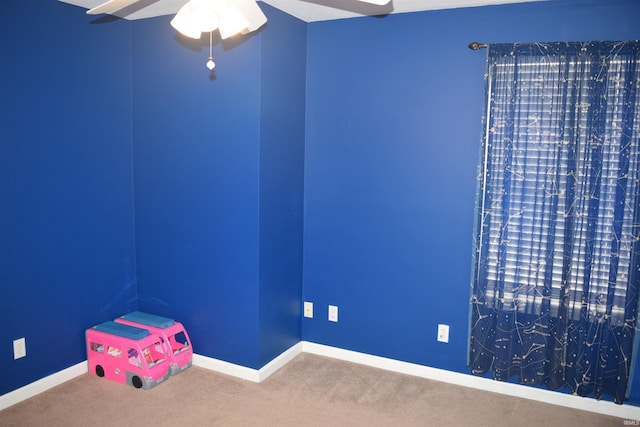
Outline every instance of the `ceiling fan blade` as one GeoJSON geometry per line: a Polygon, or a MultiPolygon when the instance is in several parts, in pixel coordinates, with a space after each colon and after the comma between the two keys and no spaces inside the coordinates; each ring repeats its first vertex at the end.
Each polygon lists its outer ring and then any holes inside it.
{"type": "Polygon", "coordinates": [[[246,33],[255,31],[262,26],[267,22],[267,18],[258,5],[255,0],[231,0],[231,4],[237,8],[246,19],[249,23],[246,33]]]}
{"type": "Polygon", "coordinates": [[[358,1],[371,4],[378,5],[382,6],[387,4],[391,1],[389,0],[358,0],[358,1]]]}
{"type": "Polygon", "coordinates": [[[87,11],[87,14],[93,15],[102,14],[113,14],[113,13],[139,1],[140,0],[110,0],[106,2],[87,11]]]}

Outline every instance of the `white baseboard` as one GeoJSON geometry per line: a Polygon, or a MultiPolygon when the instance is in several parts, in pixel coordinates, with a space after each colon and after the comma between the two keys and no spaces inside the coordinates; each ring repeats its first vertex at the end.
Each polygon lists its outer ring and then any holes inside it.
{"type": "Polygon", "coordinates": [[[258,370],[250,368],[224,361],[196,354],[194,354],[192,358],[192,365],[223,374],[232,376],[254,382],[258,382],[259,375],[258,374],[258,370]]]}
{"type": "MultiPolygon", "coordinates": [[[[503,382],[396,360],[304,341],[291,347],[260,369],[253,369],[201,355],[193,354],[193,365],[217,372],[233,376],[257,383],[263,381],[298,355],[304,352],[360,364],[372,367],[466,387],[522,398],[617,417],[628,420],[640,420],[640,407],[632,405],[617,405],[611,402],[582,397],[516,384],[503,382]]],[[[0,410],[4,409],[88,372],[87,361],[78,364],[13,391],[0,396],[0,410]]]]}
{"type": "Polygon", "coordinates": [[[618,405],[611,402],[576,396],[548,390],[522,385],[497,381],[491,379],[424,366],[337,348],[309,342],[303,342],[303,352],[311,353],[391,371],[476,389],[572,408],[621,418],[629,420],[640,420],[640,407],[629,405],[618,405]]]}
{"type": "Polygon", "coordinates": [[[284,366],[290,361],[303,351],[303,342],[299,342],[281,354],[259,370],[259,378],[258,383],[264,380],[274,373],[279,369],[284,366]]]}
{"type": "Polygon", "coordinates": [[[302,352],[303,344],[304,343],[300,342],[291,347],[260,369],[253,369],[201,355],[193,354],[193,365],[228,375],[233,376],[258,383],[269,377],[272,374],[285,365],[296,356],[302,352]]]}
{"type": "MultiPolygon", "coordinates": [[[[253,369],[205,356],[194,354],[192,361],[193,365],[217,372],[229,375],[250,381],[258,383],[267,378],[279,369],[285,365],[296,356],[302,352],[303,343],[299,342],[282,353],[266,365],[260,369],[253,369]]],[[[0,396],[0,411],[18,403],[50,389],[65,382],[88,372],[88,363],[85,361],[78,364],[36,381],[25,386],[0,396]]]]}
{"type": "Polygon", "coordinates": [[[88,365],[86,360],[63,370],[41,379],[15,390],[0,396],[0,411],[20,402],[50,389],[72,379],[88,372],[88,365]]]}

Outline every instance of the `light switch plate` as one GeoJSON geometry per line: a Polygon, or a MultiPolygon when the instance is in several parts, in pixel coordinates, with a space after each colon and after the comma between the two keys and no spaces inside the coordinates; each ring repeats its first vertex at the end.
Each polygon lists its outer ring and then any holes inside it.
{"type": "Polygon", "coordinates": [[[17,359],[21,358],[26,357],[26,342],[25,338],[21,338],[13,341],[14,356],[14,360],[17,359]]]}
{"type": "Polygon", "coordinates": [[[304,313],[303,313],[305,318],[313,318],[313,303],[311,302],[304,302],[304,313]]]}
{"type": "Polygon", "coordinates": [[[328,320],[334,322],[338,322],[338,306],[329,305],[328,308],[328,320]]]}
{"type": "Polygon", "coordinates": [[[438,325],[437,341],[447,343],[449,342],[449,325],[441,324],[438,325]]]}

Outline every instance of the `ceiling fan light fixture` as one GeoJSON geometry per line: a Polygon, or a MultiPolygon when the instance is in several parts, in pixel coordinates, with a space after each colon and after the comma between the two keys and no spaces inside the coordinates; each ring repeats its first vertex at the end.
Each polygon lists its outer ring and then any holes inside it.
{"type": "Polygon", "coordinates": [[[190,38],[199,39],[202,32],[210,32],[216,30],[219,24],[219,11],[220,7],[223,3],[218,0],[189,0],[178,12],[171,22],[171,25],[182,34],[190,38]]]}
{"type": "Polygon", "coordinates": [[[255,31],[261,27],[267,22],[267,18],[258,5],[255,0],[233,0],[232,3],[235,8],[237,8],[248,21],[249,25],[246,30],[243,31],[243,34],[249,33],[255,31]]]}
{"type": "Polygon", "coordinates": [[[194,39],[201,39],[201,31],[195,29],[187,23],[186,24],[182,21],[176,17],[171,21],[171,25],[180,33],[185,36],[194,39]]]}
{"type": "Polygon", "coordinates": [[[213,31],[217,29],[220,21],[219,16],[215,9],[212,7],[209,6],[205,7],[200,7],[194,10],[194,18],[197,22],[198,29],[202,32],[209,32],[213,31]]]}
{"type": "Polygon", "coordinates": [[[218,28],[221,38],[224,40],[237,34],[241,33],[249,28],[250,23],[238,9],[229,4],[220,11],[220,23],[218,28]]]}
{"type": "Polygon", "coordinates": [[[267,19],[255,0],[190,0],[182,6],[171,21],[171,26],[185,36],[195,39],[200,39],[202,34],[206,32],[210,33],[210,53],[207,66],[211,71],[215,66],[212,55],[212,47],[213,43],[212,32],[218,29],[221,39],[225,40],[238,34],[246,34],[259,28],[265,24],[267,19]]]}
{"type": "Polygon", "coordinates": [[[197,39],[201,37],[202,30],[200,29],[197,17],[193,12],[190,2],[182,7],[170,22],[171,26],[186,37],[197,39]]]}

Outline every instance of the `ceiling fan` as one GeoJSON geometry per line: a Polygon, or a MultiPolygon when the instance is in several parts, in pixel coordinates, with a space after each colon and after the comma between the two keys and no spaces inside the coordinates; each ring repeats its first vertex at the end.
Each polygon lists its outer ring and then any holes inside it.
{"type": "MultiPolygon", "coordinates": [[[[92,15],[106,14],[132,20],[175,14],[171,22],[172,26],[182,34],[193,39],[200,39],[203,32],[210,34],[210,54],[207,66],[211,71],[215,66],[212,56],[212,32],[218,30],[223,40],[238,34],[247,34],[261,28],[268,20],[255,0],[107,0],[59,0],[59,1],[87,8],[87,14],[92,15]]],[[[392,0],[349,0],[379,6],[386,6],[392,0]]],[[[322,3],[323,0],[309,0],[315,3],[322,3]]]]}
{"type": "MultiPolygon", "coordinates": [[[[59,1],[90,9],[86,12],[91,15],[106,14],[112,15],[131,20],[148,18],[158,16],[174,14],[189,1],[187,0],[109,0],[105,2],[104,0],[59,0],[59,1]]],[[[390,3],[392,0],[345,0],[345,6],[349,6],[349,3],[364,3],[379,6],[384,6],[390,3]]],[[[341,1],[327,0],[307,0],[318,5],[324,3],[336,9],[341,1]]],[[[258,0],[247,0],[243,1],[235,0],[228,0],[232,5],[244,4],[247,9],[256,9],[249,4],[254,3],[258,0]]],[[[220,3],[220,0],[208,0],[211,2],[216,2],[220,3]]],[[[306,3],[306,0],[298,0],[302,3],[306,3]]]]}

